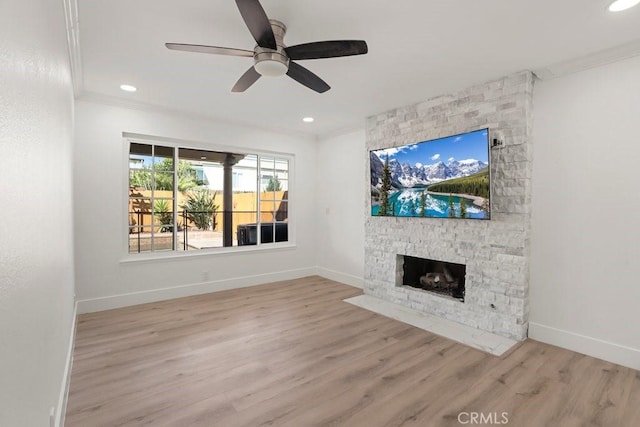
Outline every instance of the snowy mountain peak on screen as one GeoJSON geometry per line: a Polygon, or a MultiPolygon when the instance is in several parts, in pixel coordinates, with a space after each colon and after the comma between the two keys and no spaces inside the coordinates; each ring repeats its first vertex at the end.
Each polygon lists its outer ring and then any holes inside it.
{"type": "MultiPolygon", "coordinates": [[[[446,164],[441,161],[428,165],[417,163],[413,166],[407,163],[401,163],[394,159],[389,159],[389,167],[391,174],[391,183],[394,188],[407,188],[435,183],[448,179],[457,178],[472,175],[487,167],[487,163],[474,159],[457,160],[451,157],[446,164]]],[[[371,184],[376,187],[380,187],[382,180],[382,174],[384,167],[384,163],[379,157],[372,152],[370,153],[371,169],[371,184]]]]}
{"type": "Polygon", "coordinates": [[[447,164],[447,166],[450,171],[450,177],[456,177],[467,176],[476,173],[486,167],[487,167],[487,164],[481,161],[474,159],[467,159],[458,161],[454,159],[450,159],[447,164]]]}

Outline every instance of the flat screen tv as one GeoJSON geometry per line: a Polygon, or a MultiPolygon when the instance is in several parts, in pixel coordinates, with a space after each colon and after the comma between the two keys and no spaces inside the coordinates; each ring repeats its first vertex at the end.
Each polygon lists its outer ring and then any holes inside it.
{"type": "Polygon", "coordinates": [[[490,219],[490,184],[489,151],[490,141],[488,128],[470,132],[403,146],[370,151],[371,187],[371,216],[379,216],[484,219],[490,219]]]}

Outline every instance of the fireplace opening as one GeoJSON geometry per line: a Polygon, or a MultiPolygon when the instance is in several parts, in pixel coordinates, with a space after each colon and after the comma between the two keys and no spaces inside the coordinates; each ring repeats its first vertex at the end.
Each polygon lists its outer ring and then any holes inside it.
{"type": "Polygon", "coordinates": [[[465,286],[466,266],[462,264],[451,263],[442,261],[406,256],[399,256],[403,266],[402,271],[402,285],[425,290],[452,297],[464,302],[465,286]]]}

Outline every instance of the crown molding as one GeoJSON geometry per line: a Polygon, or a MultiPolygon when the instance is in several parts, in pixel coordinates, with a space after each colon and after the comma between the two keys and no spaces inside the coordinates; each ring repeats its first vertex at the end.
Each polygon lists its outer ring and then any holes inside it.
{"type": "Polygon", "coordinates": [[[77,0],[62,0],[65,17],[69,58],[74,91],[76,97],[82,93],[83,89],[83,76],[81,55],[78,7],[77,0]]]}
{"type": "Polygon", "coordinates": [[[567,75],[630,58],[640,55],[640,39],[608,49],[603,50],[587,55],[560,62],[549,66],[533,70],[534,74],[541,80],[547,80],[567,75]]]}

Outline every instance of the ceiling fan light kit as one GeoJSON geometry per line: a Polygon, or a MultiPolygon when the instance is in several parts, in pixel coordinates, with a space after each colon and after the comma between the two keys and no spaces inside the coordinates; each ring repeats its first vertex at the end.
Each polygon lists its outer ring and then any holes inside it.
{"type": "Polygon", "coordinates": [[[243,92],[247,89],[262,76],[277,77],[285,74],[305,86],[319,93],[324,93],[331,87],[319,77],[304,67],[291,60],[300,60],[329,58],[365,54],[369,51],[366,42],[362,40],[343,40],[314,42],[287,47],[284,43],[286,27],[282,22],[275,20],[269,20],[258,0],[235,0],[244,21],[257,44],[253,51],[213,46],[172,43],[165,44],[168,49],[233,56],[253,57],[254,65],[245,72],[232,88],[232,92],[243,92]]]}
{"type": "Polygon", "coordinates": [[[283,75],[287,73],[288,69],[288,59],[281,60],[269,58],[263,59],[256,59],[256,62],[254,66],[255,70],[262,76],[269,77],[278,77],[283,75]]]}

